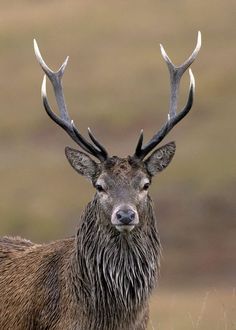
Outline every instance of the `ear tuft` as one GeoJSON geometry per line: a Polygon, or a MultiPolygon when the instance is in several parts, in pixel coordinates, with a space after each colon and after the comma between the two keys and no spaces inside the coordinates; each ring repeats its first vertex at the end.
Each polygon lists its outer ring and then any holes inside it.
{"type": "Polygon", "coordinates": [[[88,178],[89,180],[93,181],[97,173],[98,169],[98,164],[86,154],[85,153],[69,147],[65,147],[65,154],[69,162],[74,169],[80,174],[88,178]]]}
{"type": "Polygon", "coordinates": [[[176,147],[175,142],[171,142],[167,144],[154,151],[148,159],[144,162],[146,166],[148,173],[152,176],[153,176],[158,172],[160,172],[166,168],[169,164],[173,157],[175,153],[176,147]]]}

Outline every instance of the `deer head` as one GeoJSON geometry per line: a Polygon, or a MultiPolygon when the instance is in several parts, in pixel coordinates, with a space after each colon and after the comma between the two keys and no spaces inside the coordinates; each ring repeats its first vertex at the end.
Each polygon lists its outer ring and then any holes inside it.
{"type": "Polygon", "coordinates": [[[161,53],[169,69],[171,90],[170,105],[167,120],[158,132],[143,146],[143,130],[141,133],[134,154],[125,158],[121,158],[114,156],[110,157],[103,145],[99,142],[88,127],[88,134],[91,141],[83,137],[69,116],[64,98],[61,80],[68,61],[68,57],[57,72],[53,72],[45,63],[40,53],[39,49],[34,39],[34,45],[35,55],[45,74],[42,85],[42,98],[45,110],[49,116],[53,121],[64,129],[67,133],[85,152],[66,147],[65,151],[67,159],[73,168],[80,174],[88,178],[96,189],[96,199],[104,216],[100,218],[105,222],[104,225],[111,226],[121,232],[129,232],[135,228],[145,226],[146,222],[145,216],[145,212],[150,202],[148,191],[153,176],[167,167],[174,155],[175,151],[175,143],[171,142],[157,149],[156,147],[176,124],[185,117],[192,107],[193,101],[195,82],[191,69],[189,69],[190,81],[190,85],[187,102],[183,109],[177,113],[178,97],[179,87],[181,78],[185,72],[195,59],[201,47],[201,34],[198,32],[197,44],[193,52],[190,56],[181,66],[174,66],[161,44],[161,53]],[[46,75],[52,83],[60,115],[60,116],[53,112],[48,101],[46,91],[46,75]],[[99,161],[95,161],[91,156],[95,157],[99,161]]]}

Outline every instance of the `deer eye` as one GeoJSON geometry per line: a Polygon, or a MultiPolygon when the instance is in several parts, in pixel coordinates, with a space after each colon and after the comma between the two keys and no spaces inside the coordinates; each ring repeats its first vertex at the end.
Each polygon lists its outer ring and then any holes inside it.
{"type": "Polygon", "coordinates": [[[143,189],[144,190],[146,191],[146,189],[147,191],[150,185],[150,183],[148,182],[144,184],[143,189]]]}
{"type": "Polygon", "coordinates": [[[98,192],[105,192],[104,188],[101,186],[103,185],[97,184],[96,183],[95,187],[98,192]]]}

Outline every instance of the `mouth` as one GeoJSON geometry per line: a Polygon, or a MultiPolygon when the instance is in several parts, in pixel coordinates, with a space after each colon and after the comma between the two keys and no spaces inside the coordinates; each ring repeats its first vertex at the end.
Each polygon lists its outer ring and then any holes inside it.
{"type": "Polygon", "coordinates": [[[133,230],[135,226],[136,225],[129,224],[131,225],[117,225],[115,226],[118,231],[121,232],[129,232],[133,230]]]}

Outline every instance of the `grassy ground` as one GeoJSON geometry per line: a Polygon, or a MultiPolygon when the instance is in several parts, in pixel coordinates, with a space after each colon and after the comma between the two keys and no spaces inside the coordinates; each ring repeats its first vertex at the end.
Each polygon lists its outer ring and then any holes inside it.
{"type": "Polygon", "coordinates": [[[199,290],[193,289],[188,290],[184,289],[178,291],[172,290],[161,291],[154,296],[151,305],[151,317],[149,327],[150,330],[188,330],[192,329],[205,330],[236,330],[236,294],[235,289],[203,289],[203,288],[199,290]]]}

